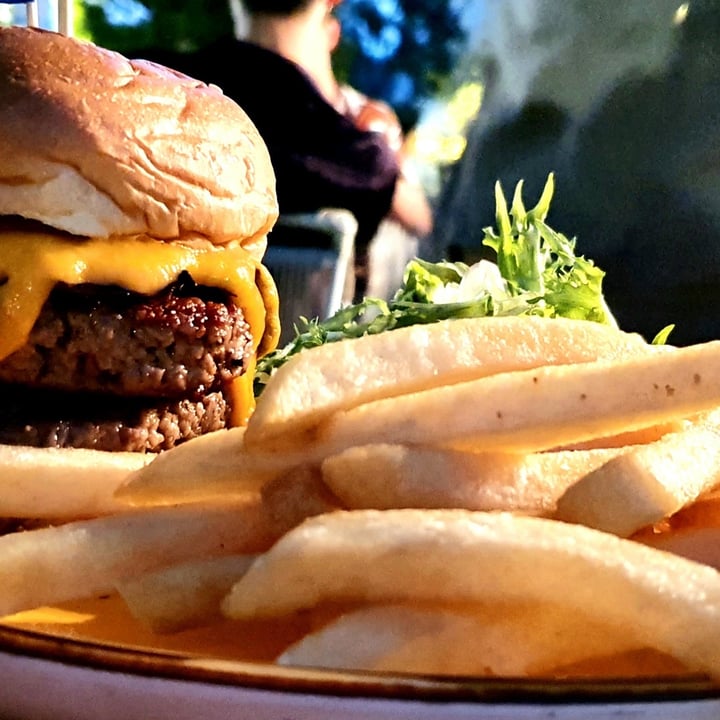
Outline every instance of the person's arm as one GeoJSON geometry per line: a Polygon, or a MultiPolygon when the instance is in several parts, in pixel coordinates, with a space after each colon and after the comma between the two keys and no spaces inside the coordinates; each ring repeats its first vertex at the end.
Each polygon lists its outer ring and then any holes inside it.
{"type": "Polygon", "coordinates": [[[396,155],[401,171],[397,180],[389,216],[412,234],[421,237],[429,235],[433,227],[433,216],[430,204],[420,183],[402,171],[405,160],[403,153],[404,137],[399,120],[391,107],[384,102],[366,97],[352,88],[345,86],[345,90],[355,103],[353,119],[358,128],[381,134],[387,141],[389,146],[396,155]]]}
{"type": "Polygon", "coordinates": [[[433,215],[432,210],[424,191],[420,184],[401,173],[397,180],[390,213],[390,218],[395,220],[412,234],[422,238],[430,234],[433,228],[433,215]]]}

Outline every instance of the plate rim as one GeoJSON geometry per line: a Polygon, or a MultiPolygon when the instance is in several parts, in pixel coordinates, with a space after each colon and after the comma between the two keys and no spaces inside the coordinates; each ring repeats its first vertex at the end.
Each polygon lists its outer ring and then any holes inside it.
{"type": "Polygon", "coordinates": [[[203,683],[226,687],[311,695],[406,701],[553,705],[578,703],[587,704],[707,701],[720,701],[720,683],[701,675],[676,680],[665,678],[645,678],[633,680],[587,679],[550,680],[517,678],[488,678],[440,677],[391,673],[332,670],[321,668],[290,668],[269,663],[234,660],[199,654],[78,638],[8,625],[0,622],[0,652],[95,670],[180,681],[203,683]]]}

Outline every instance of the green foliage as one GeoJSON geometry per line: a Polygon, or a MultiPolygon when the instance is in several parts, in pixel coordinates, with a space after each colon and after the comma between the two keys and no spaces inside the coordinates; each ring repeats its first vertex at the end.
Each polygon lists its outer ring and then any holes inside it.
{"type": "Polygon", "coordinates": [[[438,2],[434,0],[396,0],[380,4],[372,0],[344,0],[338,12],[343,25],[341,44],[336,57],[336,73],[366,95],[383,99],[393,106],[406,130],[415,125],[424,102],[437,94],[455,66],[461,51],[465,47],[466,35],[460,21],[460,3],[438,2]],[[382,43],[385,36],[395,37],[397,47],[391,51],[382,43]]]}
{"type": "Polygon", "coordinates": [[[232,33],[233,23],[227,0],[143,0],[142,4],[150,11],[151,17],[149,21],[131,27],[110,24],[104,9],[111,4],[111,0],[83,0],[85,11],[85,28],[88,35],[99,45],[125,53],[132,53],[136,50],[149,47],[176,52],[191,52],[207,44],[219,36],[232,33]]]}

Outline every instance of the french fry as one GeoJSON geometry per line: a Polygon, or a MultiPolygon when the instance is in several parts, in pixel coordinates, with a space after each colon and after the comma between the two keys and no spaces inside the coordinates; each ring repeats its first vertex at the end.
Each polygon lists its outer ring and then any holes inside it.
{"type": "Polygon", "coordinates": [[[464,610],[446,607],[418,607],[410,605],[371,605],[344,614],[329,624],[303,637],[284,651],[277,659],[278,664],[286,665],[439,675],[526,677],[551,677],[556,667],[636,649],[632,641],[622,630],[604,625],[581,614],[568,614],[563,607],[543,604],[514,603],[507,605],[478,606],[464,610]]]}
{"type": "Polygon", "coordinates": [[[291,442],[303,444],[302,434],[332,413],[382,398],[393,397],[439,386],[452,384],[504,372],[541,366],[646,356],[658,352],[658,348],[647,344],[641,336],[597,323],[562,318],[518,317],[494,317],[450,320],[426,325],[415,325],[393,331],[325,345],[299,353],[279,369],[268,384],[247,428],[246,440],[249,447],[284,447],[291,442]]]}
{"type": "Polygon", "coordinates": [[[249,496],[240,500],[144,509],[42,529],[0,536],[0,616],[36,607],[74,599],[87,598],[111,591],[122,580],[182,562],[231,554],[257,553],[267,548],[285,532],[307,516],[330,509],[322,486],[313,476],[301,476],[294,482],[286,482],[277,487],[268,487],[264,495],[249,496]]]}
{"type": "Polygon", "coordinates": [[[261,491],[268,520],[271,526],[288,530],[309,517],[334,511],[340,507],[338,500],[329,490],[323,481],[318,466],[302,466],[293,469],[286,475],[282,475],[267,484],[261,491]]]}
{"type": "Polygon", "coordinates": [[[507,453],[475,453],[450,449],[400,445],[378,444],[350,448],[323,461],[322,472],[324,481],[346,508],[353,509],[428,508],[463,508],[471,510],[507,510],[536,515],[549,515],[555,512],[557,499],[571,485],[590,471],[628,449],[624,448],[577,450],[527,454],[507,453]]]}
{"type": "Polygon", "coordinates": [[[567,444],[553,449],[556,450],[584,450],[618,448],[626,448],[631,445],[642,445],[654,442],[670,433],[684,430],[693,420],[692,418],[678,417],[655,425],[608,436],[600,435],[581,442],[567,444]]]}
{"type": "Polygon", "coordinates": [[[250,550],[258,550],[271,543],[273,538],[258,521],[259,502],[207,504],[140,511],[8,535],[0,538],[0,616],[40,606],[109,592],[119,579],[189,559],[250,550]]]}
{"type": "Polygon", "coordinates": [[[720,406],[720,340],[647,356],[614,361],[600,361],[504,373],[489,377],[365,404],[334,415],[316,431],[317,443],[338,450],[355,445],[380,442],[434,444],[474,450],[526,452],[545,450],[598,437],[609,436],[688,416],[720,406]]]}
{"type": "Polygon", "coordinates": [[[558,500],[556,517],[567,522],[576,522],[622,536],[628,536],[643,527],[657,522],[675,513],[720,482],[720,410],[715,410],[683,431],[670,434],[651,444],[635,447],[593,470],[568,488],[558,500]]]}
{"type": "Polygon", "coordinates": [[[209,624],[222,618],[220,606],[222,600],[235,582],[245,573],[255,555],[231,555],[183,563],[122,580],[116,583],[116,588],[134,617],[157,633],[169,633],[209,624]]]}
{"type": "Polygon", "coordinates": [[[47,519],[59,520],[92,517],[120,511],[124,506],[113,497],[114,491],[130,473],[148,463],[151,456],[139,453],[105,452],[83,449],[63,449],[0,445],[0,517],[47,519]]]}
{"type": "Polygon", "coordinates": [[[311,446],[292,452],[250,452],[244,445],[245,427],[238,427],[227,430],[220,430],[194,439],[158,455],[152,462],[130,474],[115,493],[115,499],[134,506],[151,505],[163,505],[245,495],[255,493],[268,483],[296,466],[318,462],[322,455],[311,446]]]}
{"type": "Polygon", "coordinates": [[[135,618],[157,633],[174,632],[223,619],[288,618],[297,612],[308,621],[345,613],[292,645],[277,660],[282,663],[416,673],[542,677],[612,671],[613,659],[638,658],[636,668],[720,676],[720,572],[694,559],[720,564],[720,554],[696,553],[698,538],[718,537],[720,510],[697,513],[720,476],[720,341],[686,348],[653,348],[638,336],[593,323],[539,318],[495,318],[424,325],[315,349],[293,358],[271,379],[247,428],[219,431],[181,445],[124,474],[109,474],[103,502],[92,505],[114,515],[0,537],[0,615],[118,590],[135,618]],[[635,531],[663,517],[662,525],[635,531]]]}
{"type": "Polygon", "coordinates": [[[625,632],[629,641],[669,654],[692,670],[720,677],[720,574],[713,568],[600,531],[543,518],[459,510],[404,510],[335,512],[310,519],[287,534],[255,562],[222,603],[225,614],[232,618],[271,617],[335,602],[362,603],[430,603],[454,605],[521,602],[554,604],[625,632]]]}

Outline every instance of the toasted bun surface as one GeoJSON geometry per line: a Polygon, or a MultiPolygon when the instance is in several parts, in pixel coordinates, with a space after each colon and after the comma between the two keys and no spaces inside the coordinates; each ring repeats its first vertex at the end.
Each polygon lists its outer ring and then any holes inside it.
{"type": "MultiPolygon", "coordinates": [[[[76,235],[103,237],[145,234],[162,240],[200,234],[217,245],[240,238],[251,246],[269,231],[278,214],[274,174],[265,143],[244,111],[218,89],[149,62],[128,60],[116,53],[53,32],[26,28],[0,28],[0,215],[19,215],[76,235]]],[[[263,240],[253,252],[264,252],[263,240]]]]}

